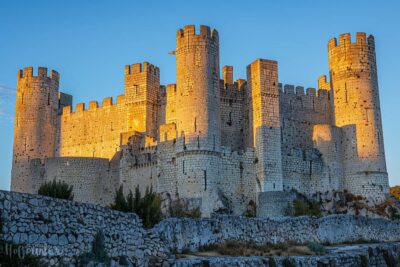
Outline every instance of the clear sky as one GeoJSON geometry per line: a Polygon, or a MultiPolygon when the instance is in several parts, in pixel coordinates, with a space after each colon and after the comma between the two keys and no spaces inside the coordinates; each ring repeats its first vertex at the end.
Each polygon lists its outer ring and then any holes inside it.
{"type": "Polygon", "coordinates": [[[313,87],[317,87],[317,76],[328,73],[327,52],[327,41],[341,33],[362,31],[374,34],[376,43],[378,70],[387,164],[391,185],[400,184],[400,103],[399,72],[400,50],[400,1],[347,0],[325,1],[234,1],[201,0],[195,1],[93,1],[44,1],[0,0],[0,189],[9,189],[11,169],[16,78],[18,69],[28,66],[43,66],[59,71],[61,76],[60,90],[74,95],[74,103],[98,100],[123,93],[123,76],[125,64],[148,61],[160,67],[162,84],[175,83],[175,58],[167,53],[174,50],[176,29],[188,24],[207,25],[218,29],[220,38],[220,65],[233,65],[235,78],[245,78],[245,67],[257,58],[275,59],[279,61],[279,80],[284,83],[313,87]]]}

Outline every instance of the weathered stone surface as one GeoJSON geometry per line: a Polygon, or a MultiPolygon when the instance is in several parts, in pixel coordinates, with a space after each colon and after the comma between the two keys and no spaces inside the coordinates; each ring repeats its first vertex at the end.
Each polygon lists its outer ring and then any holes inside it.
{"type": "Polygon", "coordinates": [[[177,267],[208,266],[212,267],[235,266],[247,266],[284,267],[290,265],[283,263],[286,261],[292,261],[296,266],[319,267],[325,266],[356,267],[363,267],[368,266],[373,267],[396,266],[389,263],[399,264],[400,248],[400,243],[395,243],[393,244],[383,244],[355,245],[351,246],[330,248],[327,255],[319,256],[302,256],[280,257],[259,257],[255,256],[245,257],[198,257],[183,259],[178,259],[172,266],[177,267]],[[273,265],[272,261],[277,265],[273,265]]]}
{"type": "Polygon", "coordinates": [[[328,242],[333,244],[347,242],[355,242],[359,240],[386,242],[400,241],[400,221],[394,221],[383,219],[373,219],[359,216],[341,215],[332,215],[320,218],[299,217],[293,218],[268,219],[227,216],[218,216],[208,219],[195,219],[181,218],[183,219],[172,218],[164,220],[153,228],[152,231],[160,236],[161,238],[170,249],[180,252],[187,250],[193,251],[197,251],[201,246],[219,243],[229,240],[238,240],[249,241],[259,243],[270,243],[274,244],[292,241],[303,243],[310,241],[321,243],[328,242]]]}
{"type": "Polygon", "coordinates": [[[91,204],[86,204],[40,196],[12,192],[0,191],[0,203],[8,202],[14,209],[7,218],[3,216],[4,229],[11,229],[4,232],[2,239],[12,241],[16,244],[23,244],[33,252],[43,257],[55,266],[57,260],[67,263],[73,260],[73,258],[91,250],[95,235],[100,231],[104,234],[106,250],[110,257],[117,257],[122,256],[133,257],[141,265],[145,265],[149,258],[156,257],[161,261],[169,256],[169,251],[155,234],[149,235],[147,231],[142,228],[142,224],[137,215],[130,213],[123,213],[91,204]],[[40,203],[45,203],[39,214],[34,205],[23,205],[27,203],[40,203]],[[37,214],[42,215],[37,218],[37,214]],[[73,218],[81,218],[76,220],[73,218]]]}
{"type": "MultiPolygon", "coordinates": [[[[233,80],[233,66],[222,67],[224,80],[220,80],[219,37],[217,30],[201,25],[197,32],[193,24],[176,31],[176,83],[160,87],[160,69],[148,62],[126,65],[124,93],[114,103],[111,97],[105,98],[101,104],[91,100],[87,108],[81,102],[72,109],[72,96],[59,92],[59,73],[39,67],[35,76],[32,66],[18,72],[12,182],[12,190],[37,194],[40,184],[54,179],[64,181],[73,186],[76,201],[109,205],[117,189],[124,184],[125,194],[139,186],[142,192],[150,186],[165,197],[165,206],[181,197],[193,208],[200,208],[203,216],[208,216],[215,211],[242,216],[256,201],[268,201],[258,205],[260,215],[271,217],[282,214],[283,196],[293,189],[307,196],[320,192],[346,190],[371,200],[371,204],[383,202],[388,194],[388,178],[385,160],[374,38],[358,32],[353,44],[349,34],[340,35],[339,44],[335,38],[328,42],[328,52],[330,80],[325,76],[319,77],[317,89],[278,83],[278,62],[259,58],[247,66],[247,80],[233,80]],[[270,199],[280,201],[276,207],[269,204],[270,199]],[[264,194],[278,191],[282,194],[264,194]]],[[[4,202],[4,208],[10,211],[10,203],[4,202]]],[[[44,206],[34,201],[27,205],[44,206]]]]}

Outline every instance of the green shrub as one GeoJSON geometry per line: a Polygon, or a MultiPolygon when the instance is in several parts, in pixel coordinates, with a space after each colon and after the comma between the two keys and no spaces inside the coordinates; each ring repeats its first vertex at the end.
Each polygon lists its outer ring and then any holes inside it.
{"type": "Polygon", "coordinates": [[[73,186],[71,186],[64,182],[54,180],[51,182],[46,182],[39,188],[38,193],[40,195],[47,196],[55,198],[70,200],[73,200],[73,196],[72,192],[73,190],[73,186]]]}
{"type": "Polygon", "coordinates": [[[294,259],[289,258],[285,258],[282,263],[283,265],[283,267],[295,267],[296,265],[296,263],[294,259]]]}
{"type": "Polygon", "coordinates": [[[324,246],[323,246],[320,244],[313,242],[309,242],[308,241],[307,246],[310,250],[314,252],[318,255],[322,255],[326,254],[326,250],[325,250],[324,246]]]}
{"type": "Polygon", "coordinates": [[[246,210],[244,214],[244,216],[249,217],[256,217],[257,209],[256,203],[252,200],[251,200],[248,205],[246,210]]]}
{"type": "Polygon", "coordinates": [[[188,209],[187,207],[181,200],[177,200],[170,204],[170,216],[173,217],[178,217],[176,218],[182,217],[195,218],[199,218],[201,217],[201,213],[200,208],[196,207],[198,208],[188,209]]]}
{"type": "Polygon", "coordinates": [[[0,210],[0,239],[2,237],[3,233],[3,223],[2,214],[2,210],[0,210]]]}
{"type": "Polygon", "coordinates": [[[397,266],[396,261],[396,260],[392,254],[387,250],[385,250],[384,252],[383,250],[383,255],[385,262],[388,267],[395,267],[397,266]]]}
{"type": "Polygon", "coordinates": [[[395,220],[399,220],[400,219],[400,215],[397,208],[393,206],[390,206],[388,209],[389,214],[391,219],[395,220]]]}
{"type": "Polygon", "coordinates": [[[104,236],[101,230],[96,233],[96,235],[92,245],[92,251],[87,253],[85,253],[79,256],[79,260],[80,264],[84,264],[85,265],[92,261],[100,263],[104,263],[107,265],[111,264],[110,263],[110,259],[105,249],[104,238],[104,236]]]}
{"type": "Polygon", "coordinates": [[[269,258],[269,267],[277,267],[277,264],[274,258],[269,258]]]}
{"type": "Polygon", "coordinates": [[[153,226],[158,223],[161,219],[161,199],[159,195],[153,191],[152,187],[146,189],[145,194],[142,198],[138,185],[135,189],[135,194],[133,194],[131,190],[128,195],[125,197],[123,193],[123,187],[122,184],[118,190],[117,190],[114,203],[111,206],[113,209],[125,212],[132,212],[137,214],[142,220],[144,227],[148,228],[153,226]]]}
{"type": "Polygon", "coordinates": [[[360,255],[360,265],[363,267],[367,267],[369,266],[369,262],[367,256],[365,255],[360,255]]]}
{"type": "Polygon", "coordinates": [[[314,201],[308,202],[306,202],[300,199],[297,199],[293,201],[293,212],[295,216],[303,216],[305,215],[310,216],[314,216],[321,217],[321,215],[320,204],[317,202],[312,202],[314,201]]]}

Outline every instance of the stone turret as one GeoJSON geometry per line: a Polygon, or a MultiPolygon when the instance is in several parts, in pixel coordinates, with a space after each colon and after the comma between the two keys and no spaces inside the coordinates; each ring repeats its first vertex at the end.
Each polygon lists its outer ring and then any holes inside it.
{"type": "Polygon", "coordinates": [[[125,100],[128,105],[135,106],[132,111],[134,118],[128,121],[128,129],[130,130],[134,129],[137,131],[145,133],[149,136],[153,137],[157,137],[157,109],[158,93],[160,85],[160,72],[159,68],[147,62],[143,62],[125,66],[125,100]]]}
{"type": "Polygon", "coordinates": [[[31,177],[27,177],[24,173],[31,160],[36,159],[44,159],[54,157],[56,149],[57,124],[57,117],[59,110],[59,74],[53,70],[48,76],[47,68],[39,67],[37,75],[33,75],[33,67],[28,67],[23,70],[18,70],[17,85],[16,109],[14,136],[12,182],[11,189],[14,191],[27,192],[31,192],[33,186],[31,177]]]}
{"type": "Polygon", "coordinates": [[[343,127],[344,137],[344,188],[357,195],[363,195],[379,201],[388,193],[388,178],[386,168],[381,116],[374,38],[371,34],[368,38],[365,33],[357,33],[355,42],[351,42],[351,35],[347,33],[339,36],[339,43],[335,37],[329,41],[328,46],[330,75],[334,98],[335,120],[336,126],[343,127]]]}
{"type": "Polygon", "coordinates": [[[260,185],[260,192],[275,191],[283,191],[281,152],[280,108],[279,107],[278,74],[278,65],[276,61],[259,59],[247,66],[247,73],[249,93],[249,97],[251,97],[251,104],[250,113],[251,119],[252,143],[256,150],[257,161],[256,170],[256,175],[260,185]]]}
{"type": "Polygon", "coordinates": [[[196,34],[194,25],[190,25],[178,30],[177,35],[176,59],[177,75],[176,108],[176,121],[178,137],[177,156],[177,167],[178,193],[180,198],[194,198],[202,201],[201,207],[203,214],[207,215],[210,210],[207,206],[210,202],[205,195],[209,195],[209,191],[213,190],[214,178],[219,177],[219,160],[221,132],[220,119],[219,64],[219,39],[217,31],[206,26],[200,26],[200,32],[196,34]]]}
{"type": "Polygon", "coordinates": [[[179,137],[185,136],[186,145],[187,149],[193,148],[198,149],[198,145],[197,138],[201,139],[200,148],[213,151],[217,150],[220,143],[220,115],[219,108],[220,104],[219,83],[219,43],[218,32],[206,26],[200,26],[200,34],[195,34],[195,26],[191,25],[177,31],[176,61],[177,69],[177,95],[176,99],[177,111],[177,128],[179,137]]]}

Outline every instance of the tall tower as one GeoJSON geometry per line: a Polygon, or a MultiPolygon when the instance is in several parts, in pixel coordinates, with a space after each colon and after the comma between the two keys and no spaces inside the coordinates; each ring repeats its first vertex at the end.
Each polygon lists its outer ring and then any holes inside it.
{"type": "Polygon", "coordinates": [[[157,135],[157,99],[160,86],[160,72],[159,68],[145,61],[143,64],[139,63],[125,66],[125,94],[126,102],[129,107],[128,118],[128,129],[146,133],[147,135],[155,138],[157,135]]]}
{"type": "Polygon", "coordinates": [[[16,191],[31,192],[34,187],[30,178],[26,174],[28,168],[32,159],[42,159],[54,157],[56,148],[57,120],[59,101],[59,75],[56,71],[52,70],[49,77],[47,74],[47,68],[39,67],[37,76],[33,76],[33,67],[28,67],[23,70],[18,70],[17,85],[16,110],[14,132],[13,164],[11,190],[16,191]]]}
{"type": "Polygon", "coordinates": [[[278,66],[276,61],[259,59],[247,66],[247,75],[250,101],[251,105],[250,110],[252,139],[256,154],[257,159],[256,170],[256,174],[260,187],[260,192],[277,191],[283,191],[281,152],[281,140],[280,117],[278,79],[278,66]]]}
{"type": "Polygon", "coordinates": [[[328,46],[330,75],[334,97],[335,120],[336,126],[343,127],[344,137],[344,188],[357,195],[363,195],[379,201],[383,199],[388,192],[388,177],[386,167],[380,107],[375,48],[374,38],[371,34],[367,37],[365,33],[357,33],[355,43],[351,41],[351,35],[347,33],[339,36],[339,44],[335,37],[329,41],[328,46]]]}
{"type": "Polygon", "coordinates": [[[212,190],[214,179],[219,176],[220,140],[221,136],[220,117],[219,66],[219,41],[218,32],[206,26],[200,26],[200,32],[196,35],[194,26],[190,25],[178,30],[177,35],[176,57],[177,75],[176,108],[176,119],[178,139],[177,154],[178,191],[179,197],[202,199],[202,208],[203,214],[207,214],[209,201],[202,197],[212,190]]]}

